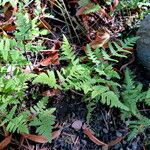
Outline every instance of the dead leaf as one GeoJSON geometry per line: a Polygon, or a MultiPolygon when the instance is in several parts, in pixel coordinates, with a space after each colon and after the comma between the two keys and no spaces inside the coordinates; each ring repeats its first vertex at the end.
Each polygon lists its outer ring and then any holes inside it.
{"type": "Polygon", "coordinates": [[[122,137],[118,137],[118,138],[114,140],[109,143],[108,144],[109,147],[111,147],[117,144],[123,140],[126,136],[126,135],[122,137]]]}
{"type": "Polygon", "coordinates": [[[23,137],[27,139],[31,140],[35,142],[42,143],[43,144],[48,142],[48,141],[44,136],[40,135],[26,134],[22,134],[23,137]]]}
{"type": "Polygon", "coordinates": [[[82,128],[85,135],[87,135],[90,139],[92,141],[96,144],[102,146],[107,146],[109,145],[101,141],[94,136],[92,131],[90,131],[92,130],[87,127],[86,126],[85,124],[82,128]]]}
{"type": "Polygon", "coordinates": [[[114,9],[118,6],[119,2],[119,0],[114,0],[113,3],[113,9],[114,9]]]}
{"type": "Polygon", "coordinates": [[[51,31],[52,28],[51,27],[49,24],[50,23],[46,23],[48,22],[43,18],[45,17],[41,17],[40,20],[41,24],[39,25],[45,27],[47,30],[51,31]]]}
{"type": "Polygon", "coordinates": [[[54,53],[56,54],[51,55],[40,62],[40,65],[45,66],[47,66],[51,64],[59,65],[60,63],[58,59],[59,58],[59,54],[58,53],[54,53]]]}
{"type": "MultiPolygon", "coordinates": [[[[48,142],[47,138],[43,137],[45,136],[40,135],[28,134],[23,134],[22,132],[22,135],[23,137],[32,141],[44,144],[48,142]]],[[[52,134],[52,139],[58,138],[60,136],[61,132],[61,130],[56,130],[58,131],[54,131],[52,134]]]]}
{"type": "Polygon", "coordinates": [[[47,66],[51,64],[58,65],[60,64],[59,59],[58,49],[60,48],[60,43],[58,42],[56,42],[53,47],[49,50],[44,51],[40,51],[44,54],[47,54],[49,56],[47,58],[43,59],[40,63],[40,65],[45,66],[47,66]]]}
{"type": "Polygon", "coordinates": [[[110,19],[113,18],[104,10],[106,9],[102,8],[99,10],[99,13],[106,17],[110,19]]]}
{"type": "Polygon", "coordinates": [[[110,38],[110,34],[109,33],[104,30],[106,29],[102,29],[100,30],[96,33],[96,37],[94,41],[93,39],[93,41],[89,43],[92,48],[94,49],[102,47],[106,44],[108,43],[106,42],[108,42],[110,38]]]}
{"type": "Polygon", "coordinates": [[[14,25],[8,25],[4,26],[1,28],[7,32],[12,32],[16,30],[16,26],[14,25]]]}
{"type": "Polygon", "coordinates": [[[91,3],[87,4],[87,5],[82,7],[76,12],[76,16],[85,15],[84,12],[85,10],[90,9],[93,5],[94,4],[91,3]]]}
{"type": "Polygon", "coordinates": [[[56,139],[59,138],[60,134],[61,136],[62,129],[60,129],[58,130],[53,132],[52,135],[52,139],[56,139]]]}
{"type": "Polygon", "coordinates": [[[10,144],[12,137],[12,135],[5,137],[5,139],[1,142],[0,143],[0,150],[4,150],[4,148],[5,148],[10,144]]]}
{"type": "Polygon", "coordinates": [[[60,90],[58,89],[51,89],[53,90],[48,90],[42,93],[43,96],[47,96],[52,97],[60,93],[60,90]]]}

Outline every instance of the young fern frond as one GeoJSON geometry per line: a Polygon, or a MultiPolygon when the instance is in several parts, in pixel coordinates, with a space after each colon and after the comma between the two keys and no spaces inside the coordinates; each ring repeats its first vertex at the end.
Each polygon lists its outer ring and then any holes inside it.
{"type": "Polygon", "coordinates": [[[74,61],[76,57],[73,51],[73,49],[69,43],[66,37],[63,35],[63,43],[61,47],[63,57],[62,55],[62,59],[64,60],[68,60],[72,62],[74,61]]]}
{"type": "MultiPolygon", "coordinates": [[[[20,114],[16,116],[16,114],[15,114],[17,109],[17,105],[15,105],[7,115],[6,117],[2,122],[0,126],[6,124],[7,124],[6,129],[8,131],[14,133],[14,132],[21,133],[29,133],[27,123],[28,112],[25,112],[20,114]]],[[[3,115],[0,114],[0,116],[4,117],[3,116],[3,115]]]]}
{"type": "Polygon", "coordinates": [[[58,88],[57,82],[55,76],[54,72],[52,71],[47,71],[47,75],[46,73],[42,73],[36,77],[33,81],[33,83],[39,83],[49,85],[51,87],[56,89],[57,88],[58,88]]]}
{"type": "Polygon", "coordinates": [[[97,57],[94,52],[94,50],[93,52],[89,44],[88,43],[86,47],[87,53],[87,55],[90,60],[95,64],[98,65],[100,63],[100,59],[99,61],[97,57]]]}
{"type": "Polygon", "coordinates": [[[132,38],[128,38],[123,41],[121,40],[119,40],[119,43],[115,42],[110,42],[108,43],[109,49],[108,47],[109,52],[107,52],[107,50],[103,48],[101,48],[102,54],[104,59],[109,61],[118,62],[118,60],[111,57],[126,57],[124,58],[128,57],[123,53],[131,54],[132,53],[128,50],[125,49],[129,49],[133,48],[133,47],[135,43],[139,37],[130,37],[132,38]]]}
{"type": "Polygon", "coordinates": [[[29,126],[35,126],[36,128],[36,132],[41,135],[42,135],[47,138],[50,143],[52,139],[52,135],[51,135],[54,123],[55,123],[55,118],[53,114],[53,113],[55,110],[54,108],[48,109],[46,109],[46,106],[47,102],[45,102],[42,100],[38,102],[37,105],[34,106],[30,108],[31,112],[33,113],[35,117],[34,118],[30,123],[29,126]]]}

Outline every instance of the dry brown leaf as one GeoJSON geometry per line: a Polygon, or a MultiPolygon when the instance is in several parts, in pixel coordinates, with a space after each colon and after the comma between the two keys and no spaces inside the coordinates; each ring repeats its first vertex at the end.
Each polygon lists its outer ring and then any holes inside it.
{"type": "MultiPolygon", "coordinates": [[[[26,134],[22,134],[23,138],[25,138],[33,141],[36,142],[44,144],[48,142],[47,138],[43,137],[45,136],[40,135],[26,134]]],[[[60,136],[61,132],[61,130],[56,130],[58,131],[54,131],[52,134],[52,139],[58,138],[60,136]]]]}
{"type": "Polygon", "coordinates": [[[4,150],[4,148],[5,148],[10,144],[12,137],[12,135],[5,137],[5,139],[1,142],[0,143],[0,150],[4,150]]]}
{"type": "Polygon", "coordinates": [[[60,134],[61,135],[62,130],[60,129],[58,130],[53,132],[52,135],[52,139],[56,139],[59,138],[60,134]]]}
{"type": "Polygon", "coordinates": [[[43,59],[40,63],[40,65],[45,66],[47,66],[51,64],[58,65],[60,64],[59,59],[58,49],[60,48],[60,43],[58,42],[56,42],[54,46],[49,50],[44,51],[40,51],[44,54],[47,54],[49,56],[47,58],[43,59]]]}
{"type": "Polygon", "coordinates": [[[114,9],[118,6],[119,2],[119,0],[114,0],[113,3],[113,9],[114,9]]]}
{"type": "Polygon", "coordinates": [[[43,18],[45,17],[41,17],[40,19],[41,25],[47,29],[47,30],[51,31],[52,28],[51,27],[49,24],[50,23],[46,23],[48,22],[43,18]]]}
{"type": "Polygon", "coordinates": [[[52,97],[60,93],[60,90],[58,89],[51,89],[53,90],[48,90],[42,93],[43,96],[47,96],[52,97]]]}
{"type": "Polygon", "coordinates": [[[92,7],[93,5],[94,4],[91,3],[87,4],[87,5],[82,7],[76,12],[76,16],[85,15],[84,12],[86,10],[92,7]]]}
{"type": "Polygon", "coordinates": [[[126,136],[126,135],[122,137],[119,137],[116,139],[108,143],[109,148],[110,147],[115,145],[122,141],[126,136]]]}
{"type": "Polygon", "coordinates": [[[83,131],[85,135],[87,135],[90,139],[92,141],[96,144],[102,146],[107,146],[109,145],[105,143],[96,138],[93,134],[93,133],[90,128],[86,127],[86,125],[83,126],[83,131]]]}
{"type": "Polygon", "coordinates": [[[108,43],[106,42],[108,42],[110,38],[110,34],[103,29],[101,29],[101,30],[97,32],[95,40],[93,40],[93,41],[89,43],[92,48],[94,49],[102,47],[106,44],[108,43]]]}
{"type": "Polygon", "coordinates": [[[44,136],[40,135],[26,134],[22,134],[23,137],[27,139],[31,140],[35,142],[42,143],[43,144],[48,142],[48,141],[44,136]]]}

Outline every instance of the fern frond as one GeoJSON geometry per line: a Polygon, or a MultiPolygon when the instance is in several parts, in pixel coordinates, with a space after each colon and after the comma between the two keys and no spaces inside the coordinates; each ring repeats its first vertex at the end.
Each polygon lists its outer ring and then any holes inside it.
{"type": "Polygon", "coordinates": [[[72,63],[74,61],[76,57],[75,56],[74,51],[73,53],[73,49],[69,43],[66,37],[63,35],[63,43],[61,47],[62,51],[62,56],[63,54],[62,59],[66,60],[70,60],[72,63]]]}
{"type": "Polygon", "coordinates": [[[5,119],[3,120],[1,125],[6,124],[7,124],[6,129],[8,131],[14,133],[14,132],[21,133],[29,133],[27,123],[28,112],[25,112],[20,114],[15,117],[14,118],[17,109],[17,105],[15,105],[7,115],[5,119]]]}
{"type": "Polygon", "coordinates": [[[53,71],[47,71],[47,75],[46,73],[42,73],[38,75],[37,76],[33,81],[33,83],[37,83],[46,84],[53,88],[56,88],[54,89],[58,88],[58,86],[56,80],[55,75],[53,71]]]}
{"type": "Polygon", "coordinates": [[[111,107],[117,107],[122,109],[128,111],[129,109],[127,106],[120,102],[118,96],[112,91],[108,91],[101,94],[101,102],[110,106],[111,107]]]}
{"type": "Polygon", "coordinates": [[[99,4],[90,3],[92,4],[92,6],[85,10],[84,13],[85,14],[95,13],[96,12],[100,10],[101,8],[99,4]]]}
{"type": "Polygon", "coordinates": [[[80,6],[81,7],[88,5],[88,4],[92,2],[89,0],[79,0],[78,3],[80,6]]]}
{"type": "Polygon", "coordinates": [[[52,134],[51,136],[53,127],[52,125],[54,124],[55,119],[56,118],[52,115],[55,110],[54,108],[52,109],[46,109],[45,105],[47,104],[42,100],[38,102],[37,105],[36,105],[31,108],[30,109],[33,114],[34,112],[35,117],[34,118],[29,124],[29,126],[35,126],[36,128],[36,132],[41,135],[45,136],[48,140],[50,143],[52,139],[52,134]]]}
{"type": "Polygon", "coordinates": [[[90,60],[95,64],[98,65],[100,63],[100,59],[99,61],[97,57],[95,54],[91,49],[91,48],[89,44],[88,43],[86,47],[87,53],[87,55],[90,60]]]}

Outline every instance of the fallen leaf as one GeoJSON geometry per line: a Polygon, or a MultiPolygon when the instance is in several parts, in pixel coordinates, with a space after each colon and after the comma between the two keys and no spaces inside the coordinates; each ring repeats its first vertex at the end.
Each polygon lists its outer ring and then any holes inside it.
{"type": "Polygon", "coordinates": [[[83,122],[81,120],[77,120],[73,122],[71,126],[73,127],[71,128],[74,128],[76,130],[80,130],[82,127],[83,122]]]}
{"type": "MultiPolygon", "coordinates": [[[[43,137],[45,136],[40,135],[28,134],[23,134],[22,132],[22,136],[27,139],[32,140],[32,141],[44,144],[48,142],[47,138],[43,137]]],[[[60,136],[61,132],[61,130],[57,130],[57,131],[52,132],[52,139],[58,138],[60,136]]]]}
{"type": "Polygon", "coordinates": [[[117,144],[123,140],[126,136],[126,135],[122,137],[118,137],[118,138],[114,140],[109,143],[108,144],[109,147],[111,147],[117,144]]]}
{"type": "Polygon", "coordinates": [[[48,141],[44,136],[40,135],[26,134],[22,134],[23,137],[27,139],[31,140],[35,142],[42,143],[43,144],[48,142],[48,141]]]}
{"type": "Polygon", "coordinates": [[[47,66],[51,64],[59,65],[60,64],[59,59],[58,49],[60,48],[60,43],[58,42],[56,42],[53,47],[49,50],[44,51],[40,51],[44,54],[47,54],[49,56],[47,58],[43,59],[40,63],[40,65],[45,66],[47,66]]]}
{"type": "Polygon", "coordinates": [[[113,3],[113,9],[114,9],[118,6],[119,2],[119,0],[114,0],[113,3]]]}
{"type": "Polygon", "coordinates": [[[58,130],[53,132],[52,135],[52,139],[56,139],[59,138],[60,135],[62,131],[61,129],[58,130]]]}
{"type": "Polygon", "coordinates": [[[76,12],[76,16],[85,15],[84,12],[86,10],[90,9],[93,5],[94,4],[91,3],[87,4],[87,5],[82,7],[76,12]]]}
{"type": "Polygon", "coordinates": [[[108,42],[110,38],[110,34],[109,33],[104,30],[106,29],[102,29],[96,33],[96,37],[94,41],[93,39],[93,41],[89,43],[92,48],[94,49],[102,47],[106,44],[108,43],[106,42],[108,42]]]}
{"type": "Polygon", "coordinates": [[[40,19],[41,25],[39,26],[42,26],[49,30],[50,32],[52,28],[51,27],[49,24],[50,23],[46,23],[48,22],[43,18],[45,17],[41,17],[40,19]]]}
{"type": "Polygon", "coordinates": [[[4,150],[4,148],[5,148],[10,144],[12,137],[12,135],[5,137],[5,139],[1,142],[0,143],[0,150],[4,150]]]}
{"type": "Polygon", "coordinates": [[[4,26],[1,28],[7,32],[12,32],[16,30],[16,26],[14,25],[8,25],[4,26]]]}
{"type": "Polygon", "coordinates": [[[51,89],[53,90],[48,90],[42,93],[43,96],[47,96],[52,97],[60,93],[60,90],[58,89],[51,89]]]}
{"type": "Polygon", "coordinates": [[[58,59],[59,58],[59,54],[56,52],[55,54],[51,55],[40,62],[40,65],[45,66],[47,66],[51,64],[59,65],[60,63],[58,59]]]}
{"type": "Polygon", "coordinates": [[[101,141],[94,136],[92,130],[91,132],[91,128],[90,130],[85,124],[82,128],[83,129],[83,133],[89,137],[91,141],[92,141],[96,144],[102,146],[107,146],[109,145],[101,141]]]}

